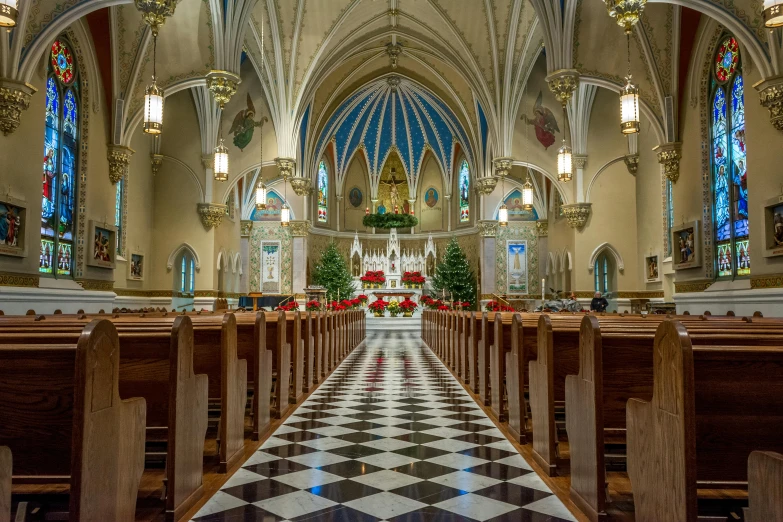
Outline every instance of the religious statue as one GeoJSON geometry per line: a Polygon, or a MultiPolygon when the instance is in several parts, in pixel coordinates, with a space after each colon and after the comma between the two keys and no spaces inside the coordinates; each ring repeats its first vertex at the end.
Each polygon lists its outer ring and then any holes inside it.
{"type": "Polygon", "coordinates": [[[380,181],[381,184],[389,185],[390,189],[390,209],[396,208],[400,205],[400,201],[399,192],[397,187],[403,183],[401,182],[397,182],[394,176],[395,174],[395,168],[391,168],[391,181],[380,181]]]}
{"type": "Polygon", "coordinates": [[[267,118],[262,118],[258,121],[254,121],[255,111],[254,105],[249,93],[247,95],[247,108],[239,111],[236,115],[229,131],[234,136],[233,141],[234,145],[242,151],[250,142],[252,139],[255,127],[261,127],[267,118]]]}

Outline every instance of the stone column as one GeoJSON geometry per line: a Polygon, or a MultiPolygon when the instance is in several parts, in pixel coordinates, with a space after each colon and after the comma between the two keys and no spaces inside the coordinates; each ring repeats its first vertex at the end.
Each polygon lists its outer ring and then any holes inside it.
{"type": "Polygon", "coordinates": [[[343,196],[341,195],[337,195],[335,196],[336,200],[336,210],[335,214],[336,218],[336,232],[340,232],[341,229],[340,224],[340,210],[342,206],[343,196]]]}
{"type": "Polygon", "coordinates": [[[447,231],[451,232],[452,225],[452,221],[451,216],[452,218],[451,196],[450,194],[448,194],[443,196],[446,200],[446,205],[448,209],[447,218],[447,231]]]}
{"type": "Polygon", "coordinates": [[[575,199],[577,203],[581,203],[585,201],[584,180],[584,172],[586,165],[587,155],[579,155],[573,154],[573,159],[575,170],[575,176],[576,180],[575,187],[575,199]]]}
{"type": "Polygon", "coordinates": [[[480,296],[496,293],[496,268],[495,264],[496,252],[496,237],[498,226],[498,222],[494,220],[478,220],[477,223],[480,235],[481,246],[481,255],[480,259],[481,273],[481,282],[479,292],[480,296]]]}
{"type": "MultiPolygon", "coordinates": [[[[413,215],[415,215],[415,204],[416,200],[414,199],[408,199],[410,210],[411,211],[413,211],[413,215]]],[[[415,234],[415,227],[411,227],[411,231],[410,229],[411,234],[415,234]]]]}
{"type": "Polygon", "coordinates": [[[292,237],[292,291],[296,296],[296,300],[303,300],[304,290],[307,284],[308,243],[307,243],[308,233],[311,226],[310,222],[306,220],[292,220],[290,223],[290,229],[292,237]]]}

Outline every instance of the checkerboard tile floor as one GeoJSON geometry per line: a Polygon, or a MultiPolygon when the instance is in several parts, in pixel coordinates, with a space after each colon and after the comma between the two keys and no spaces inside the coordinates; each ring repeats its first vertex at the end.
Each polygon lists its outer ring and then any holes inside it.
{"type": "Polygon", "coordinates": [[[315,391],[201,509],[193,520],[199,522],[238,521],[407,521],[556,522],[575,519],[420,339],[415,330],[368,329],[367,343],[358,349],[315,391]]]}

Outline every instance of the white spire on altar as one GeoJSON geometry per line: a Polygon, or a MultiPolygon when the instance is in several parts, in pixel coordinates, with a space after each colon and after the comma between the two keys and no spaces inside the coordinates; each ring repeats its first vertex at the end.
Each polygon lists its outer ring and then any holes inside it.
{"type": "Polygon", "coordinates": [[[424,251],[409,249],[403,250],[396,229],[391,229],[385,250],[365,250],[359,238],[357,233],[354,238],[351,249],[351,260],[356,253],[362,261],[363,272],[370,271],[382,271],[389,277],[399,276],[405,272],[420,272],[425,276],[431,276],[427,272],[427,256],[432,255],[434,261],[437,257],[436,247],[431,234],[428,238],[424,251]]]}

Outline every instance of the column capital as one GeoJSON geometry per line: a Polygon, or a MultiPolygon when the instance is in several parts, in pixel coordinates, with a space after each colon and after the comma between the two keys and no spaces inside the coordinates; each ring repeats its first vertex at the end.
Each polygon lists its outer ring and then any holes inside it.
{"type": "Polygon", "coordinates": [[[129,171],[129,164],[131,156],[136,152],[128,147],[120,145],[109,144],[107,148],[107,157],[109,165],[109,177],[112,184],[116,184],[127,176],[129,171]]]}
{"type": "Polygon", "coordinates": [[[511,169],[513,164],[513,158],[509,157],[500,157],[493,160],[494,172],[497,177],[502,177],[507,176],[511,169]]]}
{"type": "Polygon", "coordinates": [[[253,220],[240,220],[240,237],[250,237],[253,226],[253,220]]]}
{"type": "Polygon", "coordinates": [[[479,229],[479,232],[482,237],[496,237],[498,226],[498,222],[495,220],[478,220],[477,225],[479,229]]]}
{"type": "Polygon", "coordinates": [[[3,78],[0,78],[0,128],[5,136],[9,135],[15,131],[21,123],[21,113],[29,108],[31,96],[38,90],[28,83],[20,82],[3,78]]]}
{"type": "Polygon", "coordinates": [[[777,130],[783,131],[783,75],[760,81],[752,86],[759,92],[759,97],[761,105],[769,110],[770,121],[777,130]]]}
{"type": "Polygon", "coordinates": [[[209,91],[213,94],[215,101],[220,105],[221,109],[228,103],[236,92],[238,84],[242,82],[239,75],[228,71],[218,70],[212,70],[206,76],[206,80],[209,91]]]}
{"type": "Polygon", "coordinates": [[[291,177],[294,171],[296,164],[295,159],[286,157],[279,157],[274,159],[276,165],[279,171],[281,176],[286,180],[291,177]]]}
{"type": "Polygon", "coordinates": [[[538,236],[539,237],[548,237],[548,220],[544,219],[543,219],[536,221],[536,225],[538,236]]]}
{"type": "Polygon", "coordinates": [[[150,158],[152,169],[153,176],[156,176],[159,170],[162,165],[163,159],[164,158],[162,154],[151,153],[150,158]]]}
{"type": "Polygon", "coordinates": [[[292,237],[307,237],[308,234],[311,227],[311,222],[308,220],[291,220],[289,227],[292,237]]]}
{"type": "MultiPolygon", "coordinates": [[[[300,196],[312,194],[313,190],[310,178],[294,177],[290,179],[292,188],[296,194],[300,196]]],[[[338,196],[338,198],[342,198],[342,196],[338,196]]]]}
{"type": "Polygon", "coordinates": [[[579,84],[579,72],[575,69],[562,69],[553,72],[545,77],[550,89],[558,101],[563,105],[568,103],[579,84]]]}
{"type": "Polygon", "coordinates": [[[576,169],[582,169],[582,171],[585,167],[589,156],[585,155],[572,154],[574,165],[576,169]]]}
{"type": "MultiPolygon", "coordinates": [[[[492,193],[496,186],[498,182],[498,178],[493,176],[489,176],[485,177],[477,178],[476,183],[476,190],[478,194],[483,195],[487,195],[492,193]]],[[[450,198],[452,196],[449,195],[444,197],[450,198]]]]}
{"type": "Polygon", "coordinates": [[[223,218],[226,214],[227,206],[218,204],[208,203],[197,203],[197,209],[203,225],[207,231],[219,227],[222,222],[223,218]]]}
{"type": "Polygon", "coordinates": [[[656,152],[659,163],[664,166],[664,174],[672,183],[676,183],[679,177],[679,165],[681,157],[682,143],[680,142],[670,142],[654,147],[652,150],[656,152]]]}
{"type": "Polygon", "coordinates": [[[624,157],[624,162],[626,166],[629,173],[635,176],[638,171],[639,157],[639,153],[635,154],[629,154],[624,157]]]}
{"type": "Polygon", "coordinates": [[[576,229],[582,229],[585,225],[591,213],[591,203],[576,203],[574,204],[563,205],[563,210],[569,226],[576,229]]]}

